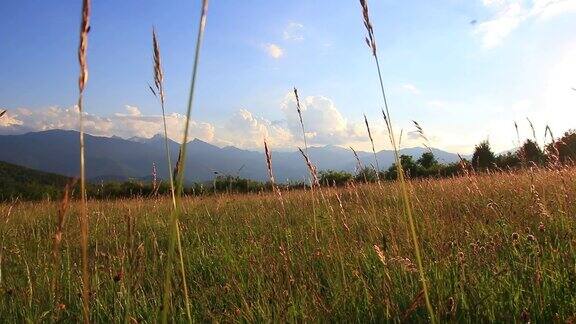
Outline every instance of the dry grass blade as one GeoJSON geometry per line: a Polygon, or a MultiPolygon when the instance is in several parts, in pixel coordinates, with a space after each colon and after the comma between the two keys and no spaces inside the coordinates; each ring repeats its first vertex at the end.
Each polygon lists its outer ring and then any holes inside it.
{"type": "Polygon", "coordinates": [[[264,146],[268,173],[272,188],[277,194],[279,198],[283,212],[283,216],[285,217],[286,212],[284,202],[280,188],[276,185],[272,166],[272,156],[266,140],[264,140],[264,146]]]}
{"type": "Polygon", "coordinates": [[[560,154],[556,140],[549,125],[546,125],[544,137],[544,143],[546,140],[546,136],[548,133],[551,139],[551,143],[549,145],[545,145],[546,152],[547,151],[548,151],[550,155],[552,160],[552,164],[556,164],[559,162],[560,158],[560,154]]]}
{"type": "Polygon", "coordinates": [[[66,184],[63,192],[63,196],[59,207],[55,234],[53,240],[53,248],[52,252],[53,262],[53,271],[54,277],[52,283],[52,288],[53,298],[55,307],[59,302],[58,279],[60,275],[60,249],[63,233],[64,226],[68,209],[69,208],[71,192],[77,181],[77,178],[73,178],[66,184]]]}
{"type": "Polygon", "coordinates": [[[533,124],[529,118],[526,118],[528,122],[531,129],[535,145],[539,147],[538,144],[535,128],[534,128],[533,124]]]}
{"type": "Polygon", "coordinates": [[[416,130],[420,137],[427,141],[428,141],[428,139],[425,135],[423,129],[416,120],[411,121],[413,122],[416,128],[416,130]]]}
{"type": "Polygon", "coordinates": [[[362,164],[358,155],[356,151],[353,147],[350,146],[349,148],[351,149],[354,155],[355,159],[357,163],[356,169],[358,169],[355,171],[360,172],[362,169],[362,164]]]}
{"type": "Polygon", "coordinates": [[[376,168],[376,175],[378,183],[380,181],[379,176],[380,171],[379,164],[376,153],[374,142],[370,128],[369,123],[365,114],[364,113],[364,118],[365,124],[371,145],[375,162],[376,168]]]}
{"type": "Polygon", "coordinates": [[[173,176],[173,181],[176,181],[178,175],[180,171],[182,162],[182,145],[179,149],[179,152],[177,160],[173,170],[172,178],[173,176]]]}
{"type": "Polygon", "coordinates": [[[312,184],[310,185],[314,186],[312,187],[319,186],[319,180],[317,175],[317,171],[316,167],[311,161],[305,152],[300,148],[298,148],[298,149],[305,160],[306,163],[310,173],[312,176],[312,184]]]}
{"type": "Polygon", "coordinates": [[[82,289],[83,311],[83,319],[84,323],[88,323],[90,319],[89,308],[89,294],[90,288],[88,266],[88,225],[87,206],[86,187],[85,164],[84,122],[83,121],[83,95],[88,78],[87,54],[88,40],[88,34],[90,30],[90,19],[91,5],[90,0],[83,0],[82,8],[80,32],[80,40],[78,50],[78,59],[80,67],[80,71],[78,83],[79,89],[78,103],[79,115],[80,141],[80,180],[81,202],[80,222],[81,226],[82,271],[82,289]]]}
{"type": "Polygon", "coordinates": [[[432,150],[429,145],[429,140],[425,134],[422,127],[421,126],[417,121],[413,120],[412,122],[413,122],[416,128],[416,131],[419,136],[420,137],[425,141],[423,144],[425,148],[430,152],[428,153],[433,153],[432,150]]]}
{"type": "Polygon", "coordinates": [[[519,132],[518,125],[516,121],[514,121],[514,125],[517,137],[518,146],[522,145],[521,144],[520,141],[520,137],[519,132]]]}
{"type": "Polygon", "coordinates": [[[271,181],[272,185],[274,185],[275,181],[273,173],[272,164],[272,160],[271,153],[268,147],[266,140],[264,140],[264,145],[266,158],[267,168],[268,173],[270,181],[271,181]]]}
{"type": "Polygon", "coordinates": [[[422,303],[424,295],[424,290],[421,290],[413,299],[408,308],[404,313],[402,317],[402,322],[407,322],[410,317],[422,303]]]}
{"type": "Polygon", "coordinates": [[[303,120],[301,106],[297,88],[295,86],[293,90],[295,96],[297,112],[299,116],[299,119],[303,135],[303,139],[306,153],[308,154],[308,148],[306,134],[304,125],[303,120]]]}

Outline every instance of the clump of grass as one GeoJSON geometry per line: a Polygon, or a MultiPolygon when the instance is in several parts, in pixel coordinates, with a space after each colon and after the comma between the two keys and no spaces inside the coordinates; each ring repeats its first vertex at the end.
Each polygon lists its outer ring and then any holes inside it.
{"type": "Polygon", "coordinates": [[[384,87],[383,80],[377,50],[376,41],[372,24],[370,20],[369,10],[367,0],[360,0],[362,10],[364,25],[368,34],[365,40],[371,51],[376,63],[376,69],[378,74],[381,92],[384,103],[384,109],[383,114],[394,151],[398,176],[402,192],[402,198],[404,206],[404,210],[409,222],[412,239],[422,286],[424,294],[426,306],[429,313],[430,319],[434,324],[435,320],[434,311],[430,302],[425,274],[423,266],[419,242],[413,215],[411,203],[408,193],[408,185],[405,179],[400,161],[399,154],[394,135],[386,93],[384,87]]]}
{"type": "Polygon", "coordinates": [[[197,36],[196,41],[195,52],[189,96],[188,100],[183,138],[180,150],[179,160],[177,163],[178,172],[176,173],[175,190],[175,199],[177,207],[172,211],[170,219],[171,227],[170,232],[164,284],[163,299],[162,305],[161,322],[168,323],[168,313],[170,304],[172,271],[174,256],[175,245],[178,240],[179,232],[178,224],[180,211],[179,201],[183,190],[184,182],[184,169],[186,158],[186,150],[188,142],[191,114],[200,56],[200,52],[206,24],[208,7],[208,0],[203,0],[202,3],[197,36]]]}
{"type": "Polygon", "coordinates": [[[90,322],[89,303],[90,287],[88,265],[88,225],[87,204],[86,189],[85,158],[84,127],[83,116],[84,112],[83,105],[83,96],[86,84],[88,80],[87,52],[88,42],[88,34],[90,30],[90,17],[91,5],[90,0],[83,0],[82,5],[82,9],[80,31],[80,40],[78,50],[78,57],[80,68],[80,73],[78,83],[79,88],[78,103],[79,116],[80,166],[80,183],[81,205],[80,217],[81,219],[81,238],[82,260],[82,291],[84,322],[86,323],[90,322]]]}

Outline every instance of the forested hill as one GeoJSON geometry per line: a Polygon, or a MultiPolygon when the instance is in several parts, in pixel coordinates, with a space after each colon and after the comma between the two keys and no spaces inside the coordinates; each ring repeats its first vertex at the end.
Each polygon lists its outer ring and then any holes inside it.
{"type": "Polygon", "coordinates": [[[19,198],[27,200],[32,199],[55,198],[59,197],[61,192],[69,178],[64,176],[43,172],[12,164],[6,162],[0,161],[0,201],[4,201],[19,198]]]}

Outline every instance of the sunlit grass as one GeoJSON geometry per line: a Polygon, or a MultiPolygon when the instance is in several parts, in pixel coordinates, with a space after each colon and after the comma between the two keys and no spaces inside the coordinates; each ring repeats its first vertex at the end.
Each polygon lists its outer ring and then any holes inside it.
{"type": "MultiPolygon", "coordinates": [[[[286,220],[281,217],[281,208],[275,193],[187,198],[182,200],[181,232],[193,321],[333,321],[426,320],[429,316],[424,306],[409,225],[405,222],[400,187],[384,182],[381,189],[376,185],[361,185],[339,189],[321,188],[324,198],[316,197],[316,241],[312,211],[312,196],[306,191],[283,192],[286,220]]],[[[419,234],[431,301],[435,306],[435,317],[440,320],[517,322],[524,318],[539,322],[571,318],[576,308],[576,295],[574,238],[576,207],[572,203],[576,194],[575,169],[518,174],[502,174],[410,182],[415,222],[419,234]]],[[[169,238],[167,214],[172,210],[171,197],[89,202],[91,239],[89,254],[92,283],[90,305],[92,322],[107,322],[124,318],[146,321],[159,320],[162,307],[162,291],[169,238]]],[[[14,322],[51,320],[78,321],[82,319],[81,283],[77,279],[81,273],[78,217],[79,203],[73,202],[62,236],[60,270],[55,272],[51,255],[53,234],[57,231],[58,202],[0,204],[0,230],[2,246],[0,257],[0,315],[3,321],[14,322]],[[50,284],[54,274],[59,276],[59,299],[56,306],[52,301],[50,284]]],[[[186,321],[185,301],[178,293],[170,297],[169,320],[186,321]]],[[[182,286],[177,276],[172,278],[174,287],[182,286]]]]}

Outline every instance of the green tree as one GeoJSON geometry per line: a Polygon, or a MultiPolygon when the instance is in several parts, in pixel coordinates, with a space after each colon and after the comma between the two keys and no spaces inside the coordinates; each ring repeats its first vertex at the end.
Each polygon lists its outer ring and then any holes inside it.
{"type": "Polygon", "coordinates": [[[546,160],[546,156],[539,146],[538,146],[536,142],[528,138],[522,146],[519,151],[520,156],[527,162],[530,163],[530,162],[539,165],[543,164],[546,160]]]}
{"type": "Polygon", "coordinates": [[[503,169],[514,168],[519,167],[521,163],[521,160],[517,154],[509,152],[506,152],[508,153],[498,155],[496,158],[496,164],[499,168],[503,169]]]}
{"type": "Polygon", "coordinates": [[[352,174],[342,171],[327,170],[325,171],[320,171],[320,178],[319,180],[321,185],[331,186],[333,185],[340,186],[344,185],[350,181],[351,181],[353,177],[352,174]]]}
{"type": "MultiPolygon", "coordinates": [[[[406,155],[400,155],[400,161],[401,165],[404,172],[408,177],[417,177],[421,174],[419,166],[413,159],[412,156],[406,155]]],[[[385,178],[389,180],[393,180],[397,178],[397,170],[395,162],[385,173],[385,178]]]]}
{"type": "Polygon", "coordinates": [[[370,167],[364,167],[355,175],[354,180],[358,182],[376,182],[378,177],[376,172],[374,168],[370,167]]]}
{"type": "Polygon", "coordinates": [[[426,169],[429,169],[438,164],[438,162],[432,152],[424,152],[421,157],[417,160],[417,163],[426,169]]]}
{"type": "Polygon", "coordinates": [[[576,130],[572,130],[565,132],[563,136],[559,139],[552,143],[547,146],[547,150],[548,154],[553,154],[557,155],[561,162],[565,163],[568,162],[572,162],[576,161],[576,130]]]}
{"type": "Polygon", "coordinates": [[[489,169],[494,167],[496,160],[495,154],[493,152],[488,141],[484,141],[477,145],[476,145],[474,153],[472,159],[472,166],[477,169],[484,170],[489,169]]]}

